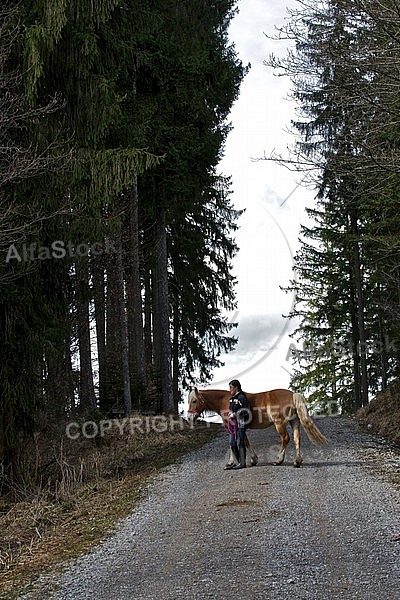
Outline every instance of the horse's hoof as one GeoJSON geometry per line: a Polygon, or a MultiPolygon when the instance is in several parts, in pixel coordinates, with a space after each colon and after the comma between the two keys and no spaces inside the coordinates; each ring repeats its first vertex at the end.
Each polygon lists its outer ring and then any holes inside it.
{"type": "Polygon", "coordinates": [[[229,464],[225,465],[224,470],[229,470],[233,469],[235,465],[232,463],[233,464],[229,464]]]}
{"type": "Polygon", "coordinates": [[[294,468],[300,468],[301,466],[301,462],[294,462],[293,465],[294,468]]]}

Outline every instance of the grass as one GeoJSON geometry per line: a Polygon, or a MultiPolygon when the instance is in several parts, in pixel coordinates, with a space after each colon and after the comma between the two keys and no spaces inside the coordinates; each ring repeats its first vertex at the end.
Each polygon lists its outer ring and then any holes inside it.
{"type": "Polygon", "coordinates": [[[130,513],[142,496],[142,490],[155,474],[190,451],[199,447],[220,433],[222,426],[211,424],[190,429],[187,425],[182,429],[159,432],[153,431],[120,434],[116,429],[99,439],[74,441],[58,438],[58,444],[52,443],[53,457],[49,457],[49,444],[39,449],[36,441],[35,452],[27,452],[37,471],[42,473],[40,487],[32,482],[0,497],[0,599],[12,600],[35,585],[39,575],[62,568],[65,563],[85,552],[110,534],[116,522],[130,513]],[[49,477],[49,464],[53,466],[49,477]]]}

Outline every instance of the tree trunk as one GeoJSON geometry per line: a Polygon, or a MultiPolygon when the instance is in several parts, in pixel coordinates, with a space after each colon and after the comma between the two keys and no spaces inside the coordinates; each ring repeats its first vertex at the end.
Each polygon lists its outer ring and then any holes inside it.
{"type": "Polygon", "coordinates": [[[78,328],[77,326],[79,345],[80,371],[80,402],[82,409],[86,412],[96,408],[97,404],[94,387],[91,353],[90,324],[89,303],[90,294],[89,293],[89,287],[88,266],[86,262],[76,261],[77,304],[77,314],[78,328]]]}
{"type": "Polygon", "coordinates": [[[145,359],[147,379],[151,379],[151,375],[153,368],[153,351],[152,328],[153,302],[152,297],[152,273],[150,267],[145,274],[145,289],[144,312],[144,325],[145,359]]]}
{"type": "Polygon", "coordinates": [[[173,377],[172,381],[173,389],[173,394],[174,408],[177,413],[178,411],[178,405],[181,400],[181,396],[179,388],[179,320],[178,309],[175,304],[174,311],[173,341],[172,351],[173,355],[173,377]]]}
{"type": "Polygon", "coordinates": [[[102,255],[94,258],[91,263],[92,269],[96,329],[97,343],[98,365],[99,389],[99,405],[102,410],[107,410],[108,393],[107,376],[106,345],[106,308],[105,285],[103,259],[102,255]]]}
{"type": "Polygon", "coordinates": [[[117,256],[118,291],[119,317],[120,342],[121,348],[122,371],[123,381],[123,392],[125,412],[128,416],[132,411],[132,405],[130,384],[129,361],[129,354],[128,331],[126,310],[125,295],[124,270],[123,266],[122,247],[121,234],[119,234],[117,246],[118,251],[117,256]]]}
{"type": "MultiPolygon", "coordinates": [[[[388,384],[388,379],[387,375],[389,370],[388,359],[386,348],[386,342],[387,340],[384,323],[383,319],[380,313],[378,313],[378,337],[379,335],[378,344],[378,352],[380,352],[381,381],[382,388],[383,390],[387,388],[388,384]]],[[[378,307],[381,303],[381,291],[378,285],[378,307]]]]}
{"type": "Polygon", "coordinates": [[[360,357],[357,349],[359,346],[359,339],[357,333],[358,329],[357,324],[356,311],[352,316],[352,329],[353,333],[352,337],[350,341],[350,346],[352,350],[353,356],[353,367],[354,389],[354,400],[352,404],[349,408],[351,413],[353,412],[362,406],[362,389],[360,369],[361,369],[360,361],[360,357]]]}
{"type": "Polygon", "coordinates": [[[126,269],[126,284],[128,315],[128,322],[130,349],[130,366],[133,388],[138,399],[138,404],[140,408],[142,398],[144,397],[147,384],[144,337],[142,295],[142,289],[140,275],[140,246],[138,216],[138,199],[137,176],[128,195],[129,205],[128,209],[129,215],[129,230],[130,234],[129,243],[129,250],[127,259],[128,265],[126,269]]]}
{"type": "Polygon", "coordinates": [[[121,361],[120,326],[119,303],[119,295],[118,272],[114,254],[108,256],[106,270],[107,286],[106,309],[106,359],[107,381],[108,392],[107,397],[107,410],[114,409],[122,410],[123,390],[121,383],[122,377],[121,361]]]}
{"type": "Polygon", "coordinates": [[[168,261],[166,227],[166,217],[164,209],[160,209],[157,219],[156,230],[156,258],[154,310],[154,344],[156,376],[157,382],[160,386],[161,397],[162,401],[162,410],[165,412],[174,412],[174,407],[172,387],[171,364],[171,347],[169,317],[168,278],[168,261]]]}
{"type": "Polygon", "coordinates": [[[368,405],[368,382],[367,359],[367,349],[364,316],[364,306],[362,286],[361,265],[358,237],[358,230],[357,217],[354,210],[351,213],[351,231],[354,237],[353,248],[353,261],[357,309],[357,315],[359,339],[359,348],[355,347],[355,351],[359,354],[361,371],[361,406],[368,405]]]}

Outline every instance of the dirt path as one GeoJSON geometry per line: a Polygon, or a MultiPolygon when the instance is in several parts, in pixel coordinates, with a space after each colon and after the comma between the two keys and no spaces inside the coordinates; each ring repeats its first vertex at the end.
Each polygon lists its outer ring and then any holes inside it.
{"type": "Polygon", "coordinates": [[[388,480],[400,474],[400,456],[374,437],[361,433],[351,420],[339,418],[321,418],[316,422],[331,444],[322,450],[311,446],[303,433],[304,465],[299,469],[292,468],[289,455],[283,467],[275,467],[268,464],[272,457],[265,444],[274,445],[277,439],[273,429],[249,433],[260,460],[258,466],[235,472],[223,471],[227,441],[225,434],[167,470],[149,485],[147,496],[131,516],[120,524],[114,536],[88,555],[80,559],[61,576],[43,580],[41,589],[29,598],[65,600],[188,600],[210,598],[221,600],[239,597],[247,600],[328,599],[397,600],[400,596],[400,487],[388,480]],[[376,467],[383,462],[382,474],[376,473],[376,467]]]}

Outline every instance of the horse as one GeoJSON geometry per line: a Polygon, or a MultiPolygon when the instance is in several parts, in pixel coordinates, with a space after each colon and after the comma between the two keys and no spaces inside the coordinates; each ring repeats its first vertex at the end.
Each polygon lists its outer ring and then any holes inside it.
{"type": "MultiPolygon", "coordinates": [[[[285,458],[286,447],[290,440],[286,425],[290,423],[293,430],[293,438],[296,450],[293,466],[300,467],[303,461],[300,449],[300,424],[303,426],[311,442],[317,445],[322,445],[328,442],[327,438],[322,434],[313,421],[308,412],[304,396],[286,389],[274,389],[274,390],[257,393],[246,393],[251,409],[251,419],[247,427],[251,429],[263,429],[274,425],[279,436],[281,444],[275,465],[281,465],[285,458]]],[[[216,389],[202,390],[194,388],[189,394],[188,420],[195,422],[205,410],[213,411],[221,416],[225,427],[227,428],[230,397],[230,391],[216,389]]],[[[246,434],[245,444],[251,456],[251,466],[256,465],[258,460],[246,434]]],[[[234,459],[231,451],[228,466],[234,465],[234,459]]]]}

